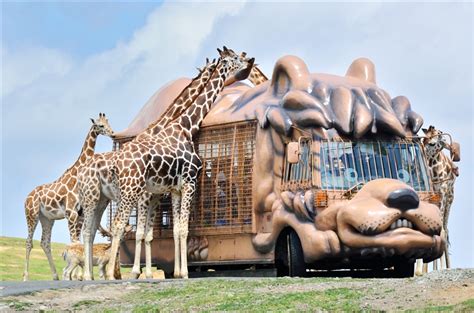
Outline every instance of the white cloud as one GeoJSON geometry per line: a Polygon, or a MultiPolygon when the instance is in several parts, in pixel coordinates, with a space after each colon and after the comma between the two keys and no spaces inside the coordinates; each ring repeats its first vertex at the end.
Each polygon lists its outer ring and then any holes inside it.
{"type": "Polygon", "coordinates": [[[3,61],[2,78],[2,97],[5,97],[34,83],[41,79],[53,79],[57,77],[62,77],[71,70],[73,63],[69,57],[60,51],[43,47],[27,47],[13,53],[3,46],[1,52],[1,57],[3,61]]]}

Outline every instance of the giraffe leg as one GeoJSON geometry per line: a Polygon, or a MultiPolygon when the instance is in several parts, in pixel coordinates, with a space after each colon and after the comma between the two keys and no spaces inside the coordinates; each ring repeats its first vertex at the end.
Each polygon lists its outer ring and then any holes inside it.
{"type": "Polygon", "coordinates": [[[106,265],[103,263],[99,263],[98,267],[99,269],[99,279],[101,280],[105,280],[106,265]]]}
{"type": "Polygon", "coordinates": [[[174,278],[181,278],[181,273],[180,268],[181,270],[180,241],[179,237],[180,235],[180,217],[181,195],[179,192],[173,192],[172,195],[173,219],[173,235],[175,252],[174,267],[174,278]]]}
{"type": "Polygon", "coordinates": [[[428,263],[423,263],[423,273],[428,273],[428,263]]]}
{"type": "Polygon", "coordinates": [[[64,268],[63,273],[63,280],[71,280],[72,278],[72,274],[77,267],[77,264],[70,263],[64,268]]]}
{"type": "MultiPolygon", "coordinates": [[[[109,263],[114,265],[117,260],[118,252],[121,239],[122,239],[125,227],[129,220],[130,215],[133,207],[137,206],[140,195],[135,194],[132,196],[126,197],[122,197],[122,198],[117,209],[117,212],[114,218],[112,230],[112,242],[110,252],[110,258],[109,263]]],[[[108,266],[106,273],[106,279],[111,280],[115,280],[114,271],[114,266],[108,266]]]]}
{"type": "Polygon", "coordinates": [[[447,269],[451,268],[450,258],[449,251],[449,237],[448,230],[447,228],[445,229],[446,235],[446,239],[445,256],[446,267],[447,269]]]}
{"type": "MultiPolygon", "coordinates": [[[[84,280],[93,280],[93,268],[92,266],[93,262],[92,247],[96,230],[96,223],[97,215],[94,209],[85,210],[84,219],[84,225],[82,234],[83,238],[84,250],[84,261],[83,276],[84,280]]],[[[92,207],[95,208],[95,206],[92,207]]]]}
{"type": "Polygon", "coordinates": [[[148,195],[146,192],[145,194],[140,200],[137,209],[137,226],[135,235],[136,239],[135,251],[134,264],[131,272],[133,276],[132,276],[135,280],[140,276],[141,272],[141,246],[143,241],[145,237],[145,227],[147,217],[148,199],[145,195],[148,195]]]}
{"type": "Polygon", "coordinates": [[[157,214],[156,213],[156,208],[158,196],[155,195],[152,199],[156,201],[151,201],[148,207],[147,222],[145,230],[145,244],[146,266],[145,275],[147,279],[153,278],[152,270],[151,257],[151,245],[153,238],[153,226],[154,226],[157,214]]]}
{"type": "Polygon", "coordinates": [[[33,236],[37,225],[39,220],[39,204],[37,210],[33,206],[33,202],[28,202],[28,200],[25,208],[25,212],[28,226],[28,236],[26,240],[26,252],[25,267],[23,275],[23,280],[26,281],[29,279],[29,264],[30,254],[33,247],[33,236]]]}
{"type": "Polygon", "coordinates": [[[75,276],[75,280],[82,281],[84,280],[83,267],[80,265],[74,269],[74,270],[72,274],[73,275],[75,276]]]}
{"type": "Polygon", "coordinates": [[[59,279],[54,262],[51,251],[51,236],[52,228],[54,224],[54,221],[50,220],[44,216],[43,216],[40,212],[39,217],[42,227],[42,231],[41,246],[47,257],[49,263],[53,278],[53,280],[59,280],[59,279]]]}
{"type": "Polygon", "coordinates": [[[79,215],[78,210],[74,209],[66,209],[66,218],[68,222],[68,226],[70,237],[70,239],[72,243],[76,242],[80,242],[80,235],[82,227],[83,217],[79,215]]]}
{"type": "Polygon", "coordinates": [[[181,269],[181,277],[188,279],[187,256],[187,244],[188,230],[189,216],[192,202],[195,190],[195,185],[192,181],[187,183],[183,184],[182,193],[180,221],[180,237],[181,269]]]}
{"type": "Polygon", "coordinates": [[[417,276],[421,276],[423,275],[423,271],[422,266],[423,268],[423,263],[422,259],[418,259],[416,260],[415,269],[415,275],[417,276]]]}

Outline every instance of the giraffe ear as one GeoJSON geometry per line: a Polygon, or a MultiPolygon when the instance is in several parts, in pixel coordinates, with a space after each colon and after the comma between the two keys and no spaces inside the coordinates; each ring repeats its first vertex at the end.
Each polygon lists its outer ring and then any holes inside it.
{"type": "Polygon", "coordinates": [[[218,48],[217,49],[217,50],[221,57],[223,55],[223,51],[218,48]]]}
{"type": "Polygon", "coordinates": [[[95,125],[95,120],[92,118],[90,118],[90,119],[93,125],[94,123],[95,125]]]}
{"type": "Polygon", "coordinates": [[[422,128],[423,133],[426,134],[428,133],[428,130],[426,128],[422,128]]]}

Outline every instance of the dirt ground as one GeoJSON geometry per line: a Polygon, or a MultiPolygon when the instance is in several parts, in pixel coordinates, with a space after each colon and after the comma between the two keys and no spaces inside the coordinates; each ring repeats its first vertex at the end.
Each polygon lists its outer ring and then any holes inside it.
{"type": "MultiPolygon", "coordinates": [[[[452,269],[430,273],[422,277],[403,279],[363,279],[341,278],[308,278],[302,279],[278,278],[205,278],[185,280],[159,280],[144,283],[126,282],[111,284],[88,285],[66,289],[41,291],[30,294],[4,297],[0,298],[0,311],[30,310],[79,311],[102,311],[106,309],[114,311],[131,311],[145,303],[151,304],[145,310],[156,307],[160,310],[213,311],[220,307],[204,305],[205,300],[196,306],[184,306],[186,301],[193,301],[193,297],[205,298],[196,287],[205,285],[204,294],[207,288],[224,289],[228,287],[224,299],[230,291],[238,299],[239,293],[248,292],[251,287],[251,293],[263,298],[267,296],[276,297],[287,294],[311,295],[332,290],[348,290],[352,295],[355,291],[358,296],[348,302],[352,310],[372,310],[395,311],[411,309],[438,309],[455,305],[471,300],[467,307],[462,305],[461,310],[474,310],[474,269],[452,269]],[[173,302],[181,302],[178,306],[168,305],[173,302]],[[213,285],[215,281],[222,285],[213,285]],[[189,295],[182,292],[189,290],[189,295]],[[177,299],[184,296],[184,299],[177,299]]],[[[314,312],[317,307],[312,306],[303,308],[314,312]]]]}

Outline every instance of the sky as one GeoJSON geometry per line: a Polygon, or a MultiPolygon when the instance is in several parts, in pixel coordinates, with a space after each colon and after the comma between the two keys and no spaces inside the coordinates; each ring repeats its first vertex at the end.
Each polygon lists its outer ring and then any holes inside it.
{"type": "MultiPolygon", "coordinates": [[[[393,96],[404,95],[410,99],[413,109],[424,117],[425,127],[431,125],[451,134],[461,144],[462,160],[459,164],[460,174],[455,186],[455,197],[449,220],[452,267],[474,267],[474,229],[473,170],[469,163],[473,156],[473,3],[330,3],[326,2],[302,3],[243,3],[93,2],[80,3],[76,2],[2,2],[1,93],[2,127],[1,236],[26,237],[27,231],[24,213],[24,198],[35,186],[56,180],[77,158],[90,125],[90,119],[105,111],[113,128],[118,131],[125,129],[151,95],[164,84],[179,77],[194,77],[198,66],[202,66],[206,57],[216,58],[216,48],[225,45],[254,57],[262,70],[270,77],[277,58],[290,53],[301,57],[311,71],[343,75],[353,60],[359,57],[369,57],[376,66],[377,84],[393,96]]],[[[52,240],[58,242],[68,242],[66,220],[55,223],[52,240]]],[[[95,151],[110,151],[111,139],[101,137],[95,151]]],[[[34,237],[39,240],[41,233],[39,226],[34,237]]]]}

